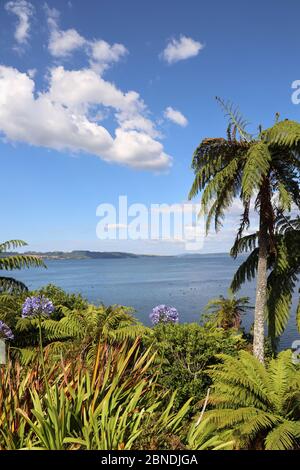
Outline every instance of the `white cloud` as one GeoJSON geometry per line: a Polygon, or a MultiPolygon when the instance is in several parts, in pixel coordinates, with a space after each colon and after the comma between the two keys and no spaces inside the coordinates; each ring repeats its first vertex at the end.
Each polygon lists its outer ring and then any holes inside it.
{"type": "MultiPolygon", "coordinates": [[[[50,34],[48,48],[54,58],[67,58],[76,50],[82,49],[87,55],[89,67],[78,70],[67,70],[62,66],[50,68],[48,75],[48,86],[43,92],[35,89],[35,70],[29,70],[26,74],[10,67],[0,66],[0,131],[10,140],[60,150],[80,151],[95,155],[106,161],[118,163],[135,168],[154,170],[163,170],[171,165],[171,157],[165,153],[162,143],[158,140],[161,136],[154,123],[149,117],[149,111],[138,93],[134,91],[123,92],[112,83],[103,79],[101,75],[111,65],[117,62],[128,53],[124,45],[118,43],[110,44],[103,40],[89,40],[80,35],[75,29],[60,30],[59,26],[60,12],[46,4],[45,7],[50,34]],[[109,132],[101,123],[111,115],[116,123],[115,133],[109,132]]],[[[18,4],[26,5],[25,0],[18,0],[18,4]]]]}
{"type": "Polygon", "coordinates": [[[67,71],[62,67],[55,67],[50,73],[48,90],[36,93],[34,80],[28,75],[10,67],[0,66],[0,130],[9,140],[60,150],[80,151],[95,155],[108,162],[123,164],[135,168],[159,171],[168,168],[171,163],[171,157],[164,152],[163,145],[153,137],[154,125],[143,115],[148,111],[137,93],[132,91],[124,93],[97,75],[95,71],[88,69],[76,71],[67,71]],[[100,106],[114,110],[117,126],[114,137],[102,126],[93,120],[90,116],[91,107],[100,106]],[[143,124],[139,124],[139,119],[143,124]]]}
{"type": "Polygon", "coordinates": [[[119,43],[111,44],[103,40],[95,40],[91,41],[85,38],[74,29],[62,30],[59,29],[59,21],[60,15],[59,11],[54,8],[50,8],[46,5],[47,20],[50,31],[50,36],[48,46],[48,50],[53,57],[60,58],[65,58],[70,56],[73,51],[80,49],[84,49],[85,53],[87,54],[90,66],[99,73],[101,73],[114,63],[118,62],[123,57],[127,55],[128,51],[124,45],[119,43]]]}
{"type": "Polygon", "coordinates": [[[137,92],[131,91],[124,93],[113,84],[105,80],[93,70],[89,69],[83,69],[75,71],[67,71],[61,66],[52,70],[51,75],[51,85],[49,91],[50,96],[54,101],[59,102],[66,106],[78,109],[88,109],[91,105],[95,104],[114,109],[116,119],[123,130],[136,130],[143,131],[152,137],[158,137],[159,134],[151,120],[146,117],[147,111],[144,103],[137,92]]]}
{"type": "Polygon", "coordinates": [[[91,67],[95,69],[99,72],[103,71],[112,64],[118,62],[120,59],[128,54],[128,50],[126,48],[123,44],[116,43],[112,45],[103,40],[96,40],[87,42],[87,50],[90,60],[91,67]]]}
{"type": "Polygon", "coordinates": [[[8,12],[17,16],[17,24],[14,36],[19,45],[25,44],[28,40],[30,27],[30,19],[33,14],[34,10],[32,4],[25,0],[13,0],[5,3],[5,8],[8,12]]]}
{"type": "Polygon", "coordinates": [[[121,128],[117,128],[115,132],[116,136],[110,155],[114,161],[133,167],[150,170],[162,170],[168,168],[171,163],[171,158],[163,151],[163,146],[159,141],[155,140],[150,136],[142,132],[138,132],[134,130],[126,131],[121,128]]]}
{"type": "Polygon", "coordinates": [[[85,43],[85,39],[74,29],[69,29],[65,31],[53,30],[51,33],[49,44],[49,50],[51,54],[55,57],[66,57],[76,49],[81,48],[85,43]]]}
{"type": "Polygon", "coordinates": [[[197,56],[200,51],[204,48],[203,44],[187,36],[181,35],[179,39],[171,39],[162,53],[161,56],[168,64],[172,64],[181,60],[184,60],[193,57],[197,56]]]}
{"type": "Polygon", "coordinates": [[[86,44],[85,38],[80,35],[74,28],[63,31],[59,30],[58,25],[60,14],[55,8],[51,9],[46,5],[45,7],[46,11],[48,24],[50,29],[50,35],[48,47],[50,53],[55,57],[61,58],[69,56],[73,51],[82,47],[86,44]]]}
{"type": "Polygon", "coordinates": [[[53,100],[61,103],[69,107],[79,107],[93,104],[102,104],[105,106],[110,106],[119,110],[142,110],[144,105],[140,102],[138,93],[131,91],[124,93],[113,84],[105,80],[97,74],[92,69],[86,69],[67,71],[61,65],[51,70],[49,94],[53,100]]]}
{"type": "Polygon", "coordinates": [[[166,118],[182,127],[183,127],[187,126],[188,122],[187,118],[178,110],[176,110],[170,106],[166,108],[164,114],[165,118],[166,118]]]}

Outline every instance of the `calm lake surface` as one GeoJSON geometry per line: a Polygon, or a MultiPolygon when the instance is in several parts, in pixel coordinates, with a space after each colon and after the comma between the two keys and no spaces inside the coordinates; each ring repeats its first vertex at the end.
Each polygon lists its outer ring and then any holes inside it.
{"type": "MultiPolygon", "coordinates": [[[[244,258],[233,260],[228,254],[213,254],[179,257],[151,257],[112,259],[62,260],[46,260],[48,269],[32,269],[14,272],[16,278],[26,283],[29,288],[34,289],[50,283],[56,284],[69,292],[79,292],[92,303],[117,304],[132,306],[136,311],[136,315],[144,324],[149,324],[149,313],[154,306],[165,303],[176,307],[180,314],[180,322],[197,322],[204,307],[210,299],[222,295],[226,296],[233,274],[244,258]]],[[[290,347],[293,341],[300,338],[295,325],[296,296],[295,296],[292,315],[287,329],[281,339],[280,347],[290,347]]],[[[247,283],[238,294],[238,296],[249,296],[253,305],[255,290],[255,284],[247,283]]],[[[243,317],[243,325],[248,331],[253,321],[253,310],[243,317]]]]}

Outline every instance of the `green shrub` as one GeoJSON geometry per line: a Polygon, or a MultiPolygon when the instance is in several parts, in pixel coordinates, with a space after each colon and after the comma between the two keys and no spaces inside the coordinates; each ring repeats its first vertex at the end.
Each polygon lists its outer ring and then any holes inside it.
{"type": "Polygon", "coordinates": [[[159,365],[160,374],[159,372],[158,383],[164,388],[178,391],[175,402],[176,406],[181,406],[189,398],[193,396],[198,400],[202,399],[205,395],[208,387],[212,382],[206,371],[207,367],[217,362],[216,354],[221,353],[236,355],[239,350],[246,347],[246,342],[242,337],[242,335],[235,332],[204,326],[194,323],[189,324],[159,324],[153,328],[152,334],[144,339],[145,346],[152,344],[157,353],[156,361],[159,365]]]}

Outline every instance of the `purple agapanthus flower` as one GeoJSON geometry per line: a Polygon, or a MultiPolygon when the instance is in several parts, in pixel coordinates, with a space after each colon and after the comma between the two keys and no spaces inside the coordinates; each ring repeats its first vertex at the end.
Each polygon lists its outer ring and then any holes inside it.
{"type": "Polygon", "coordinates": [[[27,297],[22,307],[22,318],[26,318],[44,316],[50,316],[54,310],[54,306],[51,300],[42,295],[43,296],[37,296],[27,297]]]}
{"type": "Polygon", "coordinates": [[[154,307],[149,317],[153,324],[154,325],[158,324],[159,323],[178,323],[179,319],[179,315],[177,309],[174,307],[169,306],[165,305],[159,305],[155,307],[154,307]]]}
{"type": "Polygon", "coordinates": [[[14,339],[14,335],[13,335],[12,331],[7,324],[0,320],[0,339],[8,339],[12,340],[14,339]]]}

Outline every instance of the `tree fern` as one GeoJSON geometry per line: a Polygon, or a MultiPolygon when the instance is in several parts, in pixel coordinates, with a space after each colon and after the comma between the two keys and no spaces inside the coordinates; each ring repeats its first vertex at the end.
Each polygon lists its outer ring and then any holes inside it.
{"type": "Polygon", "coordinates": [[[215,231],[219,230],[226,213],[236,198],[241,200],[243,207],[241,221],[231,253],[235,257],[239,252],[253,250],[247,262],[242,264],[233,281],[233,289],[237,288],[247,279],[253,279],[257,273],[257,282],[253,352],[263,361],[264,330],[263,326],[268,294],[265,280],[267,276],[267,260],[268,250],[275,257],[277,239],[275,233],[276,219],[285,211],[289,211],[293,205],[300,208],[299,174],[300,170],[300,124],[292,121],[276,122],[274,126],[263,131],[260,127],[258,136],[250,135],[246,130],[247,123],[233,105],[217,98],[228,119],[227,137],[204,138],[193,154],[192,167],[196,175],[189,194],[190,199],[201,193],[201,205],[202,213],[206,218],[206,230],[210,229],[211,223],[214,219],[215,231]],[[251,202],[259,215],[259,231],[245,240],[244,231],[250,226],[249,211],[251,202]]]}
{"type": "Polygon", "coordinates": [[[212,367],[210,373],[213,380],[212,392],[209,398],[209,402],[213,409],[206,411],[204,417],[208,422],[216,425],[220,432],[228,430],[235,440],[237,448],[263,448],[269,450],[300,449],[299,417],[300,409],[300,398],[299,394],[300,382],[300,371],[292,362],[291,351],[285,351],[279,354],[278,358],[272,360],[265,368],[255,357],[244,351],[240,351],[238,358],[223,355],[219,356],[223,362],[212,367]]]}
{"type": "Polygon", "coordinates": [[[233,296],[226,298],[220,296],[219,298],[210,300],[205,308],[205,312],[209,315],[210,321],[216,326],[222,328],[226,330],[232,328],[239,328],[241,323],[241,316],[250,308],[249,303],[249,298],[247,297],[236,298],[233,296]]]}

